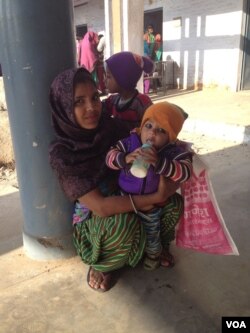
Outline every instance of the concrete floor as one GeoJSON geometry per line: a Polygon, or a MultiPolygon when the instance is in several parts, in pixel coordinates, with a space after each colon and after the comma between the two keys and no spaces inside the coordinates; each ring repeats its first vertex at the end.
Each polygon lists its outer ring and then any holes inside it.
{"type": "Polygon", "coordinates": [[[27,257],[22,246],[22,215],[18,190],[8,183],[0,184],[0,270],[1,274],[0,285],[0,333],[86,333],[112,332],[117,333],[217,333],[221,332],[221,316],[250,316],[250,244],[249,240],[250,232],[249,220],[250,216],[250,146],[248,140],[248,134],[241,139],[233,133],[240,127],[247,133],[250,123],[250,92],[232,93],[213,91],[202,91],[169,98],[168,100],[178,104],[188,111],[190,123],[201,119],[209,125],[221,123],[232,126],[230,132],[225,132],[222,139],[217,131],[204,135],[202,128],[196,128],[196,132],[183,131],[181,138],[195,143],[195,148],[204,158],[209,166],[212,181],[218,202],[227,226],[240,252],[240,256],[223,256],[209,255],[179,248],[173,245],[173,252],[176,257],[176,266],[171,270],[161,268],[153,272],[147,272],[139,265],[136,269],[125,268],[116,274],[117,283],[109,292],[104,294],[95,292],[88,287],[86,281],[87,268],[78,257],[55,261],[34,261],[27,257]]]}

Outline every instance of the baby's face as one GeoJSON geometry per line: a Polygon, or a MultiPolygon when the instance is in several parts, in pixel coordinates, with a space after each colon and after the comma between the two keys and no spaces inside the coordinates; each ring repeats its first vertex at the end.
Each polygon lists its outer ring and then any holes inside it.
{"type": "Polygon", "coordinates": [[[160,124],[152,119],[148,119],[143,126],[141,130],[141,138],[142,144],[146,143],[150,141],[152,144],[157,150],[161,148],[165,145],[169,143],[169,136],[167,131],[160,126],[160,124]]]}

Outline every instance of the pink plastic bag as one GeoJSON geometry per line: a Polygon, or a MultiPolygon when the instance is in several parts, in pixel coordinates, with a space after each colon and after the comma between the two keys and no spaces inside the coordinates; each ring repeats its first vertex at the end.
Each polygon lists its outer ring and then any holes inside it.
{"type": "Polygon", "coordinates": [[[203,161],[195,153],[193,160],[193,174],[191,178],[181,186],[181,193],[184,199],[184,214],[180,221],[176,234],[176,245],[180,247],[192,249],[200,252],[204,252],[212,254],[229,255],[239,255],[237,248],[229,233],[217,203],[208,174],[207,168],[203,161]]]}

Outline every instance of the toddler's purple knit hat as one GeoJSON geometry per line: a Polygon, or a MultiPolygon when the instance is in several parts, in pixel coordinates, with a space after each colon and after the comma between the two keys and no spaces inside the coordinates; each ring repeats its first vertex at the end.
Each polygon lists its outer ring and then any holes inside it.
{"type": "Polygon", "coordinates": [[[119,86],[127,90],[133,90],[136,86],[143,72],[149,74],[153,71],[154,67],[154,63],[149,58],[132,53],[133,52],[124,51],[115,54],[106,60],[107,65],[110,71],[117,82],[119,86]]]}

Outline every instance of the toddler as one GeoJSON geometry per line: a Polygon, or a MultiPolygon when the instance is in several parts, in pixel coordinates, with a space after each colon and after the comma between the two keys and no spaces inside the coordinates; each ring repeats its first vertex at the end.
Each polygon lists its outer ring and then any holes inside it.
{"type": "Polygon", "coordinates": [[[112,169],[120,170],[119,181],[119,185],[123,194],[130,194],[131,202],[136,212],[144,224],[147,238],[145,251],[144,268],[150,270],[155,269],[161,265],[166,266],[171,266],[175,263],[173,257],[169,252],[169,244],[174,237],[174,229],[166,231],[161,229],[161,224],[162,208],[165,204],[152,207],[145,212],[138,212],[133,202],[132,194],[146,194],[155,192],[158,187],[160,176],[163,176],[170,180],[180,183],[189,179],[192,172],[192,153],[186,149],[186,145],[177,142],[177,137],[181,129],[187,115],[181,108],[173,104],[166,102],[161,102],[150,106],[146,111],[142,119],[141,126],[135,132],[131,132],[130,136],[117,142],[116,146],[111,148],[106,157],[106,165],[112,169]],[[132,164],[138,157],[144,159],[149,165],[148,171],[145,178],[137,178],[130,171],[132,164]],[[167,244],[162,244],[161,239],[161,232],[169,232],[169,243],[167,244]],[[146,143],[150,143],[151,147],[146,149],[140,147],[146,143]]]}
{"type": "Polygon", "coordinates": [[[154,63],[149,58],[135,54],[131,52],[123,51],[125,52],[120,52],[113,55],[105,61],[106,79],[106,85],[108,90],[111,95],[105,100],[103,102],[105,111],[112,116],[121,120],[126,124],[128,131],[139,126],[143,115],[147,107],[151,105],[152,103],[151,99],[146,95],[138,92],[136,86],[143,73],[151,73],[154,68],[154,63]]]}

